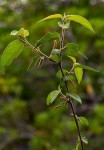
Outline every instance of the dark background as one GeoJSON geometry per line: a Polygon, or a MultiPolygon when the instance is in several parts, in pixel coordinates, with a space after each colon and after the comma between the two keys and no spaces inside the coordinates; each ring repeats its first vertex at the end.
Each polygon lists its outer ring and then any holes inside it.
{"type": "MultiPolygon", "coordinates": [[[[0,150],[71,150],[75,148],[77,137],[75,124],[71,118],[70,113],[70,109],[65,106],[58,109],[54,109],[55,103],[57,104],[57,101],[50,106],[46,106],[46,100],[48,93],[58,87],[59,81],[56,77],[56,73],[58,70],[57,66],[54,66],[53,63],[46,61],[41,69],[35,68],[29,72],[27,72],[27,68],[32,57],[31,50],[25,47],[20,55],[6,70],[6,75],[0,75],[0,150]]],[[[52,0],[5,0],[0,0],[0,53],[2,53],[8,43],[15,39],[14,37],[10,35],[11,31],[16,29],[18,30],[22,27],[30,31],[30,35],[27,39],[34,45],[35,41],[41,38],[45,33],[54,31],[61,32],[57,25],[57,20],[52,20],[36,24],[36,22],[49,15],[57,13],[65,14],[75,14],[80,15],[88,19],[91,23],[95,31],[95,35],[77,23],[71,22],[71,26],[69,30],[65,33],[66,42],[73,42],[79,45],[79,50],[87,55],[88,61],[83,58],[78,58],[79,62],[89,66],[93,67],[102,72],[103,72],[104,68],[104,0],[58,0],[60,1],[52,0]]],[[[82,134],[88,138],[89,144],[85,146],[85,150],[104,150],[104,80],[103,76],[99,74],[88,71],[84,71],[84,78],[80,85],[77,85],[76,91],[81,97],[83,102],[82,106],[78,104],[74,103],[74,106],[78,116],[85,116],[89,121],[89,127],[84,127],[80,125],[81,130],[82,134]]],[[[49,54],[53,46],[53,42],[43,45],[43,51],[48,54],[49,54]]],[[[68,66],[72,65],[71,61],[70,61],[64,65],[68,66]]]]}

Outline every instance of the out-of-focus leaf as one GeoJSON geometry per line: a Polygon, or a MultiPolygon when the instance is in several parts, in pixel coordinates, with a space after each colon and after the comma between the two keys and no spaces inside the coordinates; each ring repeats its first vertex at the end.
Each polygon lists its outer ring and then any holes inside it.
{"type": "Polygon", "coordinates": [[[62,90],[55,90],[51,92],[50,92],[47,98],[47,102],[46,100],[47,105],[51,104],[57,97],[61,91],[62,90]]]}
{"type": "Polygon", "coordinates": [[[68,93],[69,96],[81,104],[82,104],[81,98],[76,94],[74,93],[68,93]]]}
{"type": "Polygon", "coordinates": [[[79,121],[83,124],[87,126],[89,126],[89,124],[88,120],[84,117],[78,117],[79,121]]]}
{"type": "Polygon", "coordinates": [[[81,141],[82,139],[83,143],[88,144],[88,139],[87,141],[86,137],[81,137],[81,141]]]}
{"type": "Polygon", "coordinates": [[[40,46],[44,43],[49,41],[50,40],[55,39],[60,37],[60,34],[56,32],[52,33],[48,32],[50,33],[48,33],[41,38],[41,39],[36,41],[35,43],[35,47],[39,47],[40,46]]]}
{"type": "Polygon", "coordinates": [[[74,21],[82,25],[87,28],[91,31],[94,32],[94,31],[91,24],[90,23],[87,19],[81,16],[77,15],[67,15],[66,18],[66,20],[74,21]]]}
{"type": "Polygon", "coordinates": [[[38,23],[49,19],[59,19],[60,17],[60,20],[63,16],[60,14],[53,14],[55,15],[51,15],[39,21],[38,22],[38,23]]]}
{"type": "Polygon", "coordinates": [[[25,37],[29,36],[29,31],[24,29],[25,28],[21,28],[19,31],[15,30],[14,29],[11,33],[11,35],[15,35],[13,36],[17,35],[21,35],[25,37]]]}
{"type": "Polygon", "coordinates": [[[22,28],[18,31],[18,35],[22,35],[26,37],[30,35],[29,34],[28,30],[26,30],[23,28],[22,28]]]}
{"type": "Polygon", "coordinates": [[[0,65],[3,69],[5,66],[9,66],[15,58],[19,55],[23,48],[24,44],[19,40],[15,40],[13,41],[9,44],[8,45],[3,52],[3,53],[1,57],[0,65]]]}
{"type": "Polygon", "coordinates": [[[40,55],[37,55],[33,57],[28,67],[27,71],[30,71],[36,64],[40,57],[40,55]]]}
{"type": "Polygon", "coordinates": [[[18,33],[18,31],[17,30],[13,30],[11,33],[11,35],[17,35],[18,33]]]}

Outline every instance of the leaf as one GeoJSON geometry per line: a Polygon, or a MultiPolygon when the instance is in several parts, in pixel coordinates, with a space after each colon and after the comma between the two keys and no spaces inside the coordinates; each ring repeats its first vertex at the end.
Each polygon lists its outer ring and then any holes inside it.
{"type": "Polygon", "coordinates": [[[50,92],[47,98],[47,102],[46,100],[47,105],[51,104],[57,97],[61,91],[62,90],[55,90],[51,92],[50,92]]]}
{"type": "Polygon", "coordinates": [[[48,41],[53,39],[61,37],[60,36],[60,34],[56,32],[52,33],[48,32],[50,33],[48,33],[41,38],[41,39],[36,41],[35,46],[36,47],[40,46],[44,43],[48,41]]]}
{"type": "Polygon", "coordinates": [[[2,57],[1,55],[1,60],[0,64],[2,67],[3,69],[5,66],[9,66],[15,58],[19,55],[22,50],[24,45],[21,41],[17,40],[12,41],[9,45],[8,43],[8,45],[3,52],[2,57]]]}
{"type": "Polygon", "coordinates": [[[11,35],[17,35],[18,31],[17,30],[13,30],[11,33],[11,35]]]}
{"type": "Polygon", "coordinates": [[[62,22],[58,22],[59,27],[63,28],[64,29],[68,29],[70,24],[69,22],[68,22],[64,24],[62,22]]]}
{"type": "Polygon", "coordinates": [[[74,43],[68,43],[64,46],[67,48],[66,53],[68,55],[76,57],[77,56],[82,56],[87,59],[88,59],[85,54],[80,52],[79,50],[78,52],[78,45],[74,43]]]}
{"type": "Polygon", "coordinates": [[[77,94],[73,93],[68,93],[69,96],[80,103],[81,105],[82,103],[81,99],[77,94]]]}
{"type": "Polygon", "coordinates": [[[91,24],[90,23],[87,19],[81,16],[77,15],[67,15],[66,18],[66,20],[74,21],[82,25],[87,28],[91,31],[94,32],[94,31],[91,24]]]}
{"type": "Polygon", "coordinates": [[[38,23],[49,19],[56,19],[60,18],[60,19],[64,17],[60,14],[53,14],[55,15],[51,15],[39,21],[38,22],[38,23]]]}
{"type": "Polygon", "coordinates": [[[88,139],[87,141],[86,137],[81,137],[82,142],[86,144],[88,144],[88,139]]]}
{"type": "Polygon", "coordinates": [[[76,58],[72,57],[73,56],[68,56],[75,64],[76,62],[76,58]]]}
{"type": "Polygon", "coordinates": [[[87,126],[89,126],[89,124],[88,120],[84,117],[78,117],[79,121],[83,124],[87,126]]]}
{"type": "Polygon", "coordinates": [[[28,30],[26,30],[23,28],[22,28],[18,31],[18,35],[22,35],[26,37],[30,35],[29,34],[28,30]]]}
{"type": "Polygon", "coordinates": [[[40,55],[37,55],[33,57],[28,67],[27,71],[30,71],[36,64],[40,57],[40,55]]]}
{"type": "Polygon", "coordinates": [[[51,56],[52,60],[53,60],[57,63],[61,62],[59,61],[61,60],[59,55],[54,54],[52,55],[51,56]]]}
{"type": "Polygon", "coordinates": [[[81,81],[83,76],[83,69],[81,68],[76,68],[76,66],[74,70],[75,74],[75,75],[79,84],[80,84],[81,81]]]}
{"type": "MultiPolygon", "coordinates": [[[[61,79],[62,77],[63,79],[63,76],[61,72],[61,70],[59,70],[56,75],[57,77],[61,79]]],[[[63,69],[64,75],[68,72],[67,70],[63,69]]]]}
{"type": "Polygon", "coordinates": [[[75,68],[81,68],[91,71],[96,72],[100,72],[91,67],[79,64],[80,63],[75,63],[75,68]]]}

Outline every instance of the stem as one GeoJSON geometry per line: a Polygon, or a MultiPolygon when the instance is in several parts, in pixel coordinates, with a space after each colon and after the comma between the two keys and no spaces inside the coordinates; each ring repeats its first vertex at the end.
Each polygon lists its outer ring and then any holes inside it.
{"type": "MultiPolygon", "coordinates": [[[[76,125],[78,134],[80,141],[82,149],[83,150],[84,150],[84,148],[83,143],[81,139],[81,135],[78,123],[78,120],[77,120],[75,112],[72,101],[70,100],[70,96],[68,101],[67,101],[71,108],[73,115],[76,125]]],[[[69,90],[68,86],[67,81],[64,81],[67,93],[68,92],[69,94],[69,90]]],[[[61,72],[63,76],[64,78],[65,76],[60,63],[59,64],[59,65],[61,72]]]]}
{"type": "MultiPolygon", "coordinates": [[[[84,146],[81,138],[81,135],[78,123],[78,120],[77,120],[75,112],[72,101],[71,100],[69,96],[69,100],[68,98],[67,103],[70,105],[73,115],[75,121],[78,134],[80,140],[81,148],[83,150],[84,150],[84,146]]],[[[62,50],[61,50],[60,54],[61,60],[58,65],[59,65],[59,67],[61,71],[63,78],[65,77],[62,66],[62,50]]],[[[60,49],[62,49],[63,49],[64,45],[64,31],[62,28],[62,34],[60,40],[61,38],[60,45],[60,49]]],[[[64,82],[66,89],[67,93],[69,93],[70,92],[68,86],[67,81],[64,81],[64,82]]],[[[71,69],[71,71],[72,71],[72,70],[71,69]]]]}
{"type": "Polygon", "coordinates": [[[34,48],[34,46],[30,44],[28,40],[24,37],[22,38],[24,39],[19,38],[19,40],[21,40],[23,42],[32,49],[34,50],[46,58],[50,59],[49,58],[49,57],[43,53],[42,54],[42,50],[41,52],[39,48],[34,48]]]}

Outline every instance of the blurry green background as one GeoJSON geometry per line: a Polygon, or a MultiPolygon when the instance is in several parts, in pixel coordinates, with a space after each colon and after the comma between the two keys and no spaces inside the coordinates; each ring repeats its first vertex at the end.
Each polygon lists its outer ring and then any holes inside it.
{"type": "MultiPolygon", "coordinates": [[[[57,88],[59,81],[56,77],[56,73],[58,70],[57,66],[54,66],[53,63],[46,61],[41,69],[35,68],[29,72],[27,72],[27,68],[32,57],[31,50],[25,47],[23,51],[19,57],[6,69],[6,75],[0,75],[0,150],[74,150],[77,138],[76,129],[75,125],[70,115],[70,108],[64,107],[58,109],[54,109],[55,102],[53,105],[46,107],[46,98],[49,92],[57,88]]],[[[87,18],[91,23],[95,31],[95,35],[77,23],[71,22],[71,26],[69,30],[65,33],[66,42],[74,42],[79,45],[79,50],[85,53],[89,59],[87,61],[83,58],[78,58],[78,61],[84,64],[95,68],[103,72],[104,70],[104,4],[104,0],[58,0],[60,1],[52,0],[0,0],[0,55],[8,43],[15,39],[15,38],[10,35],[11,31],[16,29],[18,30],[22,27],[29,30],[30,34],[28,40],[34,45],[35,41],[48,32],[56,31],[60,31],[57,25],[57,20],[51,20],[37,24],[35,23],[44,17],[56,13],[77,14],[87,18]]],[[[104,150],[104,83],[104,79],[101,75],[88,71],[84,71],[84,80],[81,82],[81,86],[77,85],[77,92],[81,97],[83,101],[83,105],[81,106],[74,103],[75,109],[78,116],[84,116],[88,118],[89,122],[89,127],[84,127],[80,125],[82,135],[85,135],[89,140],[89,144],[85,146],[85,150],[104,150]]],[[[53,46],[53,42],[43,45],[43,51],[48,54],[49,54],[53,46]]],[[[67,67],[73,64],[69,59],[69,62],[64,65],[67,67]]],[[[56,104],[58,103],[56,100],[56,104]]]]}

